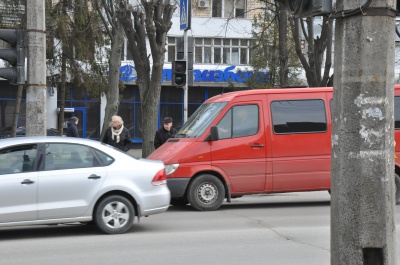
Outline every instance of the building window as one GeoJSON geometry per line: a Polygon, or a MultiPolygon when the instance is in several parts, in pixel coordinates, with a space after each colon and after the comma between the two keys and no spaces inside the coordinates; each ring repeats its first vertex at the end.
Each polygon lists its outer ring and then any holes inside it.
{"type": "Polygon", "coordinates": [[[219,64],[221,63],[226,64],[241,65],[245,65],[249,64],[249,40],[233,39],[222,39],[200,38],[195,38],[195,50],[194,48],[195,56],[195,63],[200,64],[219,64]]]}
{"type": "Polygon", "coordinates": [[[176,38],[174,37],[168,37],[167,40],[167,54],[166,59],[167,57],[167,62],[171,62],[175,60],[176,50],[176,38]]]}
{"type": "Polygon", "coordinates": [[[244,18],[245,16],[245,0],[213,0],[212,3],[212,17],[234,18],[244,18]]]}

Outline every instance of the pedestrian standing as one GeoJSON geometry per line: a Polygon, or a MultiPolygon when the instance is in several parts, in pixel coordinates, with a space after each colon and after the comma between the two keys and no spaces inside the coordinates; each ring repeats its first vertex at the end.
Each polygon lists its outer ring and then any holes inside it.
{"type": "Polygon", "coordinates": [[[159,148],[162,144],[163,144],[170,138],[174,138],[177,132],[177,130],[171,126],[173,126],[173,121],[171,117],[166,117],[162,120],[163,126],[163,127],[158,130],[155,135],[154,142],[155,149],[159,148]]]}
{"type": "Polygon", "coordinates": [[[67,124],[66,135],[68,137],[79,137],[79,135],[77,127],[79,120],[77,117],[73,116],[74,117],[71,117],[67,124]]]}
{"type": "Polygon", "coordinates": [[[130,134],[128,129],[124,127],[124,123],[121,117],[119,116],[113,116],[111,122],[110,121],[110,126],[106,131],[104,137],[103,136],[102,142],[117,148],[125,152],[127,152],[130,148],[132,143],[130,134]]]}

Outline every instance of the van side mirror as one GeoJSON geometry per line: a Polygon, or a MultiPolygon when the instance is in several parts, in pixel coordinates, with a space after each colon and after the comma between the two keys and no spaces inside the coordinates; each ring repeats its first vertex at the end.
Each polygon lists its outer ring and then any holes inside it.
{"type": "Polygon", "coordinates": [[[211,129],[211,141],[215,141],[219,140],[219,138],[218,127],[216,126],[212,126],[211,129]]]}

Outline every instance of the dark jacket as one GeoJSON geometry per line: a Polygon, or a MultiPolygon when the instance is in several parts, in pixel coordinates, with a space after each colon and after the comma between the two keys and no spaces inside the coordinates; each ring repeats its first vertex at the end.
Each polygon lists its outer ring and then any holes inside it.
{"type": "Polygon", "coordinates": [[[72,121],[68,121],[67,126],[68,126],[66,130],[66,136],[69,137],[79,137],[79,135],[77,127],[74,121],[70,120],[72,121]]]}
{"type": "Polygon", "coordinates": [[[124,127],[120,135],[120,139],[119,143],[116,143],[116,136],[114,136],[114,141],[112,138],[112,134],[111,127],[109,127],[106,131],[103,139],[102,142],[117,148],[123,151],[127,152],[130,148],[132,143],[131,141],[131,137],[128,129],[124,127]]]}
{"type": "Polygon", "coordinates": [[[162,128],[161,128],[157,131],[156,132],[154,140],[154,144],[155,148],[156,149],[166,142],[169,138],[174,138],[177,132],[178,131],[174,128],[170,128],[172,129],[169,131],[165,130],[163,126],[162,128]]]}

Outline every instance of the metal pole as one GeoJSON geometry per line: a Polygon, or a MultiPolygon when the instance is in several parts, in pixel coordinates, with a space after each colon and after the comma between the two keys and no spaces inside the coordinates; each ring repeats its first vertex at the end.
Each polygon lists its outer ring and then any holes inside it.
{"type": "Polygon", "coordinates": [[[30,136],[37,135],[46,135],[47,121],[47,111],[46,100],[47,96],[46,85],[46,44],[45,21],[45,0],[37,0],[35,1],[27,1],[27,48],[28,52],[27,57],[27,81],[26,104],[26,135],[30,136]]]}
{"type": "Polygon", "coordinates": [[[188,117],[188,73],[188,37],[187,30],[184,30],[184,58],[186,61],[186,81],[184,87],[183,86],[184,92],[184,123],[187,121],[188,117]]]}

